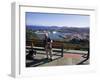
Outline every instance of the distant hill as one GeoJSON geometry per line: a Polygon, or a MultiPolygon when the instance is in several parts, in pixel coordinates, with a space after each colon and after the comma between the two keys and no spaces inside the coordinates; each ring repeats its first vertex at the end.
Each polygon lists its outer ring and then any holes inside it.
{"type": "Polygon", "coordinates": [[[31,25],[27,25],[26,28],[33,30],[56,30],[60,28],[56,26],[43,26],[31,25]]]}
{"type": "Polygon", "coordinates": [[[88,35],[89,31],[89,27],[80,28],[76,27],[71,27],[61,26],[63,27],[55,26],[42,26],[32,25],[28,25],[27,24],[26,29],[37,30],[48,30],[49,32],[49,30],[62,32],[63,33],[87,33],[88,35]]]}
{"type": "Polygon", "coordinates": [[[61,30],[59,31],[66,33],[89,33],[89,28],[87,27],[83,28],[71,27],[63,27],[59,29],[61,30]]]}

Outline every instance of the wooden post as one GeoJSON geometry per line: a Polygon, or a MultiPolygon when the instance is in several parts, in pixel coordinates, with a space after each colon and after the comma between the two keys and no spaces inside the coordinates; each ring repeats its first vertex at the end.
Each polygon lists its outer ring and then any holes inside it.
{"type": "Polygon", "coordinates": [[[34,44],[33,46],[33,40],[31,43],[31,47],[32,51],[33,49],[34,44]]]}
{"type": "Polygon", "coordinates": [[[62,44],[61,49],[61,57],[63,57],[63,52],[64,48],[62,44]]]}
{"type": "Polygon", "coordinates": [[[90,56],[90,52],[88,48],[88,52],[86,56],[86,59],[85,59],[76,65],[84,64],[83,63],[88,60],[90,56]]]}

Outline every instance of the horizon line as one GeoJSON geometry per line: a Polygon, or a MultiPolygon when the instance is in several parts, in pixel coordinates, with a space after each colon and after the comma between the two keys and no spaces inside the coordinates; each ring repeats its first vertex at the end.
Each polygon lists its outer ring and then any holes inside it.
{"type": "Polygon", "coordinates": [[[41,26],[48,27],[46,26],[51,27],[67,27],[72,28],[70,27],[75,28],[73,27],[78,28],[89,28],[89,26],[83,26],[85,27],[81,26],[82,27],[78,26],[77,27],[75,26],[63,26],[51,25],[52,26],[44,25],[27,25],[26,23],[26,26],[41,26]]]}

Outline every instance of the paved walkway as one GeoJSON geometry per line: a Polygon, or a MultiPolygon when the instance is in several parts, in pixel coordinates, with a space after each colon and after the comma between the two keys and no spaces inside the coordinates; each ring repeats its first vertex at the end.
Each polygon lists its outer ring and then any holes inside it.
{"type": "MultiPolygon", "coordinates": [[[[59,56],[62,54],[60,53],[56,53],[58,52],[53,53],[53,60],[51,61],[47,59],[46,58],[45,52],[38,52],[34,58],[35,59],[26,59],[26,66],[29,67],[43,66],[56,66],[69,65],[75,65],[81,61],[85,59],[83,57],[82,59],[82,54],[80,54],[79,55],[79,51],[77,52],[76,53],[78,53],[78,54],[74,54],[71,52],[75,52],[74,53],[76,52],[75,51],[69,50],[68,52],[64,53],[64,56],[63,57],[59,56]]],[[[89,61],[88,61],[84,63],[84,65],[87,64],[89,64],[89,61]]]]}

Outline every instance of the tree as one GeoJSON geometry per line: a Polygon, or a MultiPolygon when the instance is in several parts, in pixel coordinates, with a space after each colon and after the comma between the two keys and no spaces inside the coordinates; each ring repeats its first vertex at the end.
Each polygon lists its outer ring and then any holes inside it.
{"type": "Polygon", "coordinates": [[[26,41],[30,40],[34,38],[37,38],[37,36],[34,31],[33,31],[30,29],[26,29],[26,41]]]}

